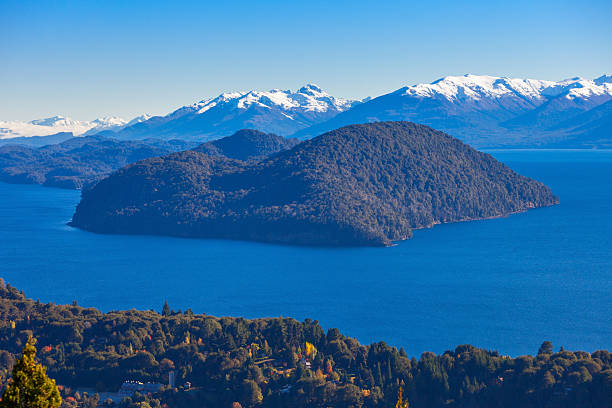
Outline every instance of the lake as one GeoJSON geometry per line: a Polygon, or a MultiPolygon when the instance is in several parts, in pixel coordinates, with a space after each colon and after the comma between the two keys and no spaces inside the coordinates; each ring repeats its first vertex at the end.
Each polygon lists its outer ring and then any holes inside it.
{"type": "Polygon", "coordinates": [[[58,303],[77,301],[80,305],[96,307],[104,311],[130,308],[159,310],[166,299],[173,310],[191,308],[195,313],[250,317],[288,316],[301,320],[308,317],[320,321],[324,328],[335,327],[364,343],[383,340],[416,356],[425,351],[442,352],[465,342],[514,356],[536,352],[542,341],[551,340],[555,346],[581,350],[612,349],[612,151],[513,150],[489,152],[520,173],[547,183],[560,198],[560,205],[498,219],[442,225],[414,232],[414,238],[389,248],[309,248],[245,242],[144,236],[99,235],[66,227],[79,200],[80,192],[35,186],[0,184],[0,276],[33,298],[58,303]]]}

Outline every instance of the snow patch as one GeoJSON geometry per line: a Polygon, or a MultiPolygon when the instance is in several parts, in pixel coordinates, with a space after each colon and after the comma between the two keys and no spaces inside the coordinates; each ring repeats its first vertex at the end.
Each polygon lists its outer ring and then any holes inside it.
{"type": "Polygon", "coordinates": [[[612,77],[605,75],[594,80],[577,77],[556,82],[544,80],[526,79],[467,74],[463,76],[449,76],[441,78],[429,84],[419,84],[402,88],[400,92],[408,96],[423,98],[442,98],[453,103],[474,102],[493,102],[498,105],[527,103],[537,106],[543,103],[551,97],[564,97],[570,99],[586,99],[596,96],[612,96],[612,77]]]}
{"type": "Polygon", "coordinates": [[[20,121],[0,121],[0,139],[20,137],[47,136],[63,132],[70,132],[77,136],[81,136],[94,134],[104,130],[118,130],[130,124],[150,119],[150,115],[143,115],[136,118],[129,122],[119,117],[111,116],[97,118],[91,121],[81,121],[58,115],[52,117],[32,120],[28,122],[20,121]]]}

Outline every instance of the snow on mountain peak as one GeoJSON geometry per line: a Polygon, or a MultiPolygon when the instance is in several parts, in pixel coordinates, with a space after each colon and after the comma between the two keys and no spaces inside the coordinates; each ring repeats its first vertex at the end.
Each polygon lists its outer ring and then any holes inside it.
{"type": "Polygon", "coordinates": [[[152,116],[153,115],[148,114],[144,114],[135,117],[126,124],[126,126],[130,126],[135,124],[149,120],[152,116]]]}
{"type": "Polygon", "coordinates": [[[546,96],[553,97],[563,96],[568,99],[586,99],[594,97],[607,96],[612,96],[612,82],[605,82],[605,76],[594,80],[590,80],[579,77],[577,77],[556,82],[542,91],[542,94],[546,96]]]}
{"type": "Polygon", "coordinates": [[[315,96],[318,95],[327,95],[320,87],[315,84],[307,84],[300,89],[296,92],[299,93],[306,94],[315,96]]]}
{"type": "Polygon", "coordinates": [[[98,118],[92,121],[81,121],[58,115],[52,117],[32,120],[28,122],[14,121],[0,121],[0,139],[18,137],[46,136],[64,132],[69,132],[76,136],[94,134],[103,130],[116,130],[125,126],[128,122],[123,119],[118,117],[106,117],[98,118]]]}
{"type": "Polygon", "coordinates": [[[612,75],[609,75],[605,74],[593,80],[594,83],[598,85],[602,85],[606,83],[612,83],[612,75]]]}
{"type": "Polygon", "coordinates": [[[552,81],[467,74],[462,76],[447,76],[439,79],[429,84],[419,84],[403,88],[397,91],[410,96],[422,98],[444,98],[451,102],[457,102],[489,100],[498,100],[502,98],[513,99],[520,103],[527,102],[538,105],[550,97],[557,97],[563,95],[567,98],[588,98],[594,96],[612,95],[612,77],[605,76],[592,80],[577,77],[556,82],[552,81]]]}
{"type": "Polygon", "coordinates": [[[96,119],[89,123],[91,123],[96,125],[96,127],[107,127],[122,126],[128,123],[125,119],[119,117],[113,116],[106,116],[104,117],[96,119]]]}
{"type": "Polygon", "coordinates": [[[462,76],[447,76],[439,79],[429,84],[420,84],[407,87],[400,90],[407,95],[425,98],[432,97],[443,97],[451,101],[478,100],[485,98],[498,98],[507,96],[518,95],[530,99],[536,99],[540,98],[540,91],[544,88],[552,83],[552,81],[543,81],[528,79],[523,79],[467,74],[462,76]]]}
{"type": "MultiPolygon", "coordinates": [[[[578,77],[557,81],[513,78],[484,75],[465,74],[458,76],[445,76],[430,83],[405,86],[392,94],[420,99],[428,99],[444,104],[451,104],[464,114],[486,111],[490,120],[491,112],[502,112],[497,115],[504,120],[555,100],[555,106],[578,106],[582,109],[612,100],[612,75],[604,75],[592,80],[578,77]]],[[[152,126],[170,122],[187,115],[187,120],[215,109],[212,116],[203,116],[191,126],[199,126],[210,121],[217,124],[227,122],[226,131],[255,125],[284,135],[331,118],[355,105],[356,101],[331,96],[315,84],[309,83],[296,90],[272,89],[268,91],[228,92],[180,108],[156,121],[152,126]]],[[[104,117],[89,121],[81,121],[57,115],[52,117],[23,122],[15,121],[0,121],[0,138],[27,136],[44,136],[64,132],[71,132],[75,135],[90,135],[106,130],[119,131],[124,127],[150,120],[150,115],[139,116],[128,122],[118,117],[104,117]]],[[[410,109],[427,111],[427,106],[409,104],[410,109]]],[[[183,125],[172,124],[169,128],[174,129],[183,125]]],[[[211,126],[210,135],[218,131],[211,126]]],[[[174,131],[173,137],[182,134],[174,131]]]]}
{"type": "Polygon", "coordinates": [[[79,126],[83,124],[84,122],[71,119],[60,115],[57,115],[52,117],[40,119],[33,120],[27,123],[34,125],[41,126],[59,126],[64,127],[79,126]]]}
{"type": "Polygon", "coordinates": [[[329,95],[316,85],[312,84],[307,84],[295,92],[288,90],[274,89],[267,91],[263,91],[233,92],[223,93],[216,97],[203,100],[192,105],[189,105],[178,109],[170,115],[175,118],[190,113],[194,113],[201,114],[217,106],[224,105],[229,105],[237,107],[239,109],[248,109],[252,106],[271,109],[282,109],[286,114],[292,111],[307,111],[325,112],[329,110],[341,112],[351,107],[354,101],[334,97],[329,95]]]}

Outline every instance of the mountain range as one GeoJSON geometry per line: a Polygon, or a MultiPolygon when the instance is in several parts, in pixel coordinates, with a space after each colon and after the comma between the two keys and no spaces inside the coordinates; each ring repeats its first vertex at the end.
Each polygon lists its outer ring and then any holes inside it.
{"type": "Polygon", "coordinates": [[[59,117],[29,122],[0,122],[0,139],[11,137],[56,135],[60,132],[71,132],[75,135],[99,134],[125,140],[154,138],[194,140],[200,142],[217,139],[234,134],[238,130],[248,128],[281,135],[307,139],[346,125],[382,121],[410,121],[427,125],[446,132],[478,148],[495,147],[612,147],[612,76],[605,75],[592,80],[577,77],[561,81],[522,79],[468,74],[463,76],[447,76],[431,83],[405,86],[393,92],[371,99],[356,101],[331,96],[316,85],[309,84],[296,91],[274,89],[269,91],[230,92],[189,105],[184,106],[164,116],[142,116],[128,122],[118,118],[97,119],[91,122],[81,122],[59,117]]]}
{"type": "Polygon", "coordinates": [[[266,92],[257,91],[224,93],[214,98],[206,99],[188,106],[184,106],[165,116],[153,117],[146,121],[129,126],[115,132],[114,137],[121,139],[134,139],[151,137],[162,138],[177,138],[191,140],[205,141],[231,135],[241,129],[249,128],[280,135],[287,136],[316,124],[326,121],[358,104],[358,102],[331,96],[315,85],[309,84],[295,92],[276,89],[266,92]]]}
{"type": "Polygon", "coordinates": [[[583,147],[596,146],[612,146],[611,109],[604,107],[612,98],[612,76],[603,76],[593,80],[575,78],[558,82],[526,79],[517,79],[487,76],[466,75],[445,77],[431,83],[404,87],[355,106],[327,121],[298,132],[294,136],[305,139],[345,125],[385,120],[407,120],[427,125],[446,132],[476,147],[492,147],[511,146],[534,147],[551,145],[583,147]],[[596,142],[590,139],[590,131],[604,136],[596,142]]]}
{"type": "Polygon", "coordinates": [[[130,121],[117,117],[104,117],[95,119],[91,121],[84,121],[76,120],[59,115],[47,118],[34,120],[28,122],[16,121],[0,121],[0,140],[7,139],[34,137],[40,137],[64,134],[71,136],[86,136],[109,130],[115,131],[127,126],[130,126],[149,119],[150,115],[142,115],[135,118],[130,121]]]}

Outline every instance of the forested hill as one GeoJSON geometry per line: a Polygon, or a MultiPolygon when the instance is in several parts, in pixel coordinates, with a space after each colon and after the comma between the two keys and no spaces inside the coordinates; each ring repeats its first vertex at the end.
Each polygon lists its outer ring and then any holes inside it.
{"type": "Polygon", "coordinates": [[[148,139],[131,141],[114,139],[100,136],[74,137],[61,143],[35,148],[17,145],[0,146],[0,181],[23,184],[41,184],[47,186],[74,189],[79,189],[87,185],[92,185],[112,172],[137,161],[193,148],[200,152],[216,156],[222,156],[244,160],[260,160],[266,156],[292,147],[300,142],[296,139],[288,139],[272,134],[268,134],[254,130],[244,129],[230,136],[200,145],[196,142],[180,140],[168,140],[148,139]]]}
{"type": "Polygon", "coordinates": [[[79,189],[85,186],[96,182],[113,171],[136,161],[187,149],[193,147],[196,143],[177,140],[160,140],[150,139],[135,141],[123,141],[97,136],[75,137],[60,143],[37,148],[17,145],[6,145],[0,147],[0,181],[22,184],[41,184],[47,186],[71,189],[79,189]]]}
{"type": "Polygon", "coordinates": [[[190,381],[191,389],[164,389],[150,396],[135,396],[123,402],[119,408],[133,408],[147,406],[226,408],[237,402],[243,407],[278,408],[282,407],[387,408],[394,407],[400,387],[413,408],[517,408],[555,407],[572,408],[606,408],[612,401],[612,355],[607,351],[584,352],[562,350],[555,352],[549,342],[543,343],[537,355],[512,358],[468,345],[462,345],[438,355],[426,351],[418,359],[382,342],[366,346],[334,329],[324,331],[317,321],[307,320],[301,322],[288,318],[247,319],[211,316],[163,308],[162,314],[152,311],[115,311],[107,313],[73,304],[64,306],[32,300],[0,280],[0,387],[5,384],[13,364],[27,338],[32,335],[38,339],[38,358],[48,369],[47,373],[64,387],[64,393],[80,398],[67,387],[94,387],[99,391],[116,391],[124,380],[149,381],[167,383],[169,370],[175,370],[178,386],[190,381]]]}
{"type": "Polygon", "coordinates": [[[263,132],[251,129],[243,129],[230,136],[226,137],[202,144],[192,150],[212,155],[219,156],[242,160],[259,159],[281,151],[289,149],[299,143],[299,139],[291,139],[273,134],[267,134],[263,132]]]}
{"type": "Polygon", "coordinates": [[[179,236],[242,239],[298,244],[331,245],[385,245],[411,236],[411,230],[440,223],[502,216],[532,208],[556,204],[558,200],[545,185],[517,174],[491,156],[477,151],[456,139],[426,126],[405,122],[382,122],[345,127],[329,132],[257,163],[250,163],[193,152],[182,152],[142,161],[122,169],[84,193],[71,225],[97,232],[112,233],[162,234],[179,236]]]}

